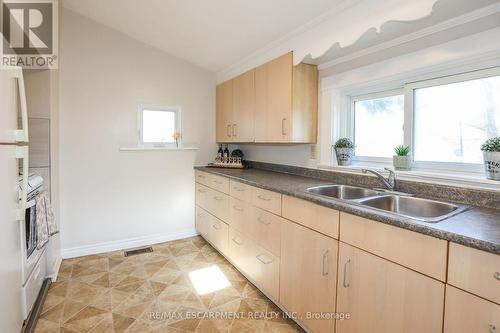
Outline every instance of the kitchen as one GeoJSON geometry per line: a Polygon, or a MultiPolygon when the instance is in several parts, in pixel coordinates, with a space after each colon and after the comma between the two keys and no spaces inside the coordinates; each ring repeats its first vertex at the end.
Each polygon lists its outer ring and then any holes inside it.
{"type": "MultiPolygon", "coordinates": [[[[51,53],[36,53],[57,62],[39,68],[1,67],[0,149],[2,160],[2,213],[7,225],[2,240],[5,264],[0,279],[6,294],[0,303],[0,326],[4,332],[411,332],[497,332],[500,326],[500,158],[500,2],[491,0],[469,1],[423,0],[415,4],[400,0],[262,2],[242,3],[223,0],[209,3],[123,0],[50,1],[51,40],[30,21],[48,15],[40,2],[3,0],[3,49],[23,40],[13,32],[27,23],[31,48],[49,46],[51,53]],[[19,11],[27,8],[35,13],[20,24],[19,11]]],[[[20,61],[24,53],[2,55],[20,61]]]]}

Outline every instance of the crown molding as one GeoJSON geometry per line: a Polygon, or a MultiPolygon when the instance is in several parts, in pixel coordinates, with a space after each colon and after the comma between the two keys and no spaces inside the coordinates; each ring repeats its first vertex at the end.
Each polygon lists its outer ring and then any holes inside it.
{"type": "Polygon", "coordinates": [[[391,48],[423,38],[431,35],[469,23],[494,14],[500,13],[500,3],[496,3],[479,9],[474,11],[448,20],[406,35],[391,40],[353,53],[318,65],[318,70],[324,70],[343,63],[391,48]]]}

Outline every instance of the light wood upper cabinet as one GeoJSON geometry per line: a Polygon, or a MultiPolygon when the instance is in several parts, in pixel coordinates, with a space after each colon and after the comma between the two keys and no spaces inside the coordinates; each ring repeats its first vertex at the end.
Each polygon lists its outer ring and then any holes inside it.
{"type": "Polygon", "coordinates": [[[217,142],[232,142],[232,129],[233,121],[232,123],[233,97],[233,81],[231,80],[223,83],[217,86],[216,91],[216,138],[217,142]]]}
{"type": "Polygon", "coordinates": [[[337,273],[337,255],[338,241],[289,221],[282,222],[281,246],[280,281],[280,302],[289,312],[296,312],[302,317],[301,322],[313,332],[318,333],[326,332],[332,333],[334,329],[334,319],[328,319],[306,318],[306,311],[318,315],[322,313],[327,315],[335,312],[336,283],[337,273]]]}
{"type": "Polygon", "coordinates": [[[231,133],[232,141],[237,142],[254,142],[254,124],[255,102],[255,70],[251,70],[233,79],[233,112],[232,117],[233,121],[231,133]]]}
{"type": "Polygon", "coordinates": [[[317,139],[318,87],[318,71],[316,66],[305,64],[293,65],[293,53],[290,52],[222,84],[217,87],[217,142],[294,143],[315,143],[317,139]],[[230,89],[232,94],[232,101],[228,101],[230,89]],[[231,111],[227,111],[229,105],[231,111]]]}
{"type": "Polygon", "coordinates": [[[341,242],[339,249],[339,272],[337,294],[337,313],[350,313],[350,320],[338,320],[336,326],[336,333],[359,333],[363,332],[378,333],[392,332],[397,333],[442,333],[445,285],[438,281],[341,242]]]}

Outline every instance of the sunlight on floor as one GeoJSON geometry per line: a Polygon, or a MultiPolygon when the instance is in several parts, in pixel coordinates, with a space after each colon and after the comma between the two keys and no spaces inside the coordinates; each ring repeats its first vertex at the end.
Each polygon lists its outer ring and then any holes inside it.
{"type": "Polygon", "coordinates": [[[229,281],[221,270],[218,266],[214,265],[209,267],[190,272],[189,275],[191,281],[198,295],[203,295],[211,293],[215,291],[221,290],[230,286],[231,285],[229,281]]]}

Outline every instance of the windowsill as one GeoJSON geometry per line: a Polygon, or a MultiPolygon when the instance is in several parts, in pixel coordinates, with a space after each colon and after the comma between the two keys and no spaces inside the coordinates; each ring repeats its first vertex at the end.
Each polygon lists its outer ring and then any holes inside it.
{"type": "MultiPolygon", "coordinates": [[[[397,179],[429,183],[482,190],[486,189],[489,190],[500,191],[500,181],[488,180],[485,175],[481,173],[464,173],[439,171],[431,170],[418,170],[402,171],[396,170],[397,179]]],[[[325,165],[318,165],[319,169],[358,174],[362,174],[362,169],[368,168],[379,171],[383,174],[388,173],[384,170],[384,166],[377,165],[377,166],[362,164],[356,164],[349,166],[325,165]]],[[[386,165],[386,167],[391,167],[393,170],[393,165],[386,165]]]]}
{"type": "Polygon", "coordinates": [[[121,151],[192,151],[200,149],[197,147],[176,147],[166,146],[164,147],[122,147],[118,149],[121,151]]]}

